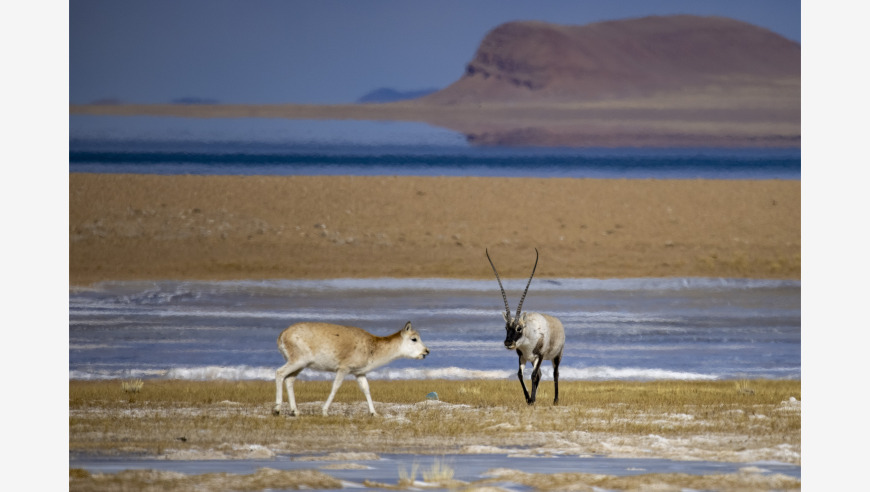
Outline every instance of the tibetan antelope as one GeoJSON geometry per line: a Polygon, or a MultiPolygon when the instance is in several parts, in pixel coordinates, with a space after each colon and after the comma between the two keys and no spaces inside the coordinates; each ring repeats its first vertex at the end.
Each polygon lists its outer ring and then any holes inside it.
{"type": "Polygon", "coordinates": [[[411,358],[422,359],[429,354],[428,348],[423,344],[420,336],[409,320],[400,331],[385,337],[375,336],[360,328],[315,322],[303,322],[292,325],[284,330],[277,339],[277,344],[287,363],[276,371],[276,400],[273,414],[278,416],[283,402],[282,384],[286,384],[291,416],[295,416],[297,412],[293,384],[299,373],[305,368],[336,373],[330,394],[322,408],[322,414],[326,416],[330,405],[345,376],[349,374],[355,375],[358,385],[366,398],[371,416],[377,415],[370,394],[366,373],[399,358],[411,358]]]}
{"type": "Polygon", "coordinates": [[[561,321],[555,317],[545,314],[531,312],[527,313],[521,313],[523,303],[534,275],[538,260],[538,252],[536,248],[536,260],[531,275],[517,307],[516,315],[512,318],[506,294],[496,269],[487,251],[486,254],[499,285],[505,306],[504,318],[506,323],[506,337],[503,343],[508,350],[516,350],[519,357],[519,369],[517,374],[522,386],[526,401],[530,405],[535,403],[537,390],[541,377],[540,366],[544,360],[552,360],[555,390],[554,405],[559,403],[558,382],[559,374],[558,369],[561,361],[565,340],[564,330],[561,321]],[[525,364],[530,361],[533,367],[531,395],[527,390],[523,376],[525,364]]]}

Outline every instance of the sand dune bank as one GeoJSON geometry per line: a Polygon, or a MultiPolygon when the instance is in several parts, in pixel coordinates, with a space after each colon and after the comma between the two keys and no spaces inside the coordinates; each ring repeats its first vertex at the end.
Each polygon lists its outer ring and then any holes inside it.
{"type": "Polygon", "coordinates": [[[70,284],[85,284],[103,280],[146,279],[215,279],[399,277],[489,278],[492,274],[483,249],[488,248],[504,277],[526,277],[534,259],[534,247],[541,252],[538,277],[671,277],[675,276],[800,278],[800,181],[638,180],[413,177],[296,176],[288,177],[71,174],[69,178],[70,284]]]}

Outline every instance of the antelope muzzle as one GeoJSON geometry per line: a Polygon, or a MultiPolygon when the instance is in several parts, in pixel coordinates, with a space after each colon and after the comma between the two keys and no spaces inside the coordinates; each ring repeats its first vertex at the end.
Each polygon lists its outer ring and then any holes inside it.
{"type": "Polygon", "coordinates": [[[507,324],[506,329],[507,333],[504,342],[506,349],[511,350],[515,349],[518,341],[522,338],[522,334],[521,329],[517,329],[517,328],[507,324]]]}

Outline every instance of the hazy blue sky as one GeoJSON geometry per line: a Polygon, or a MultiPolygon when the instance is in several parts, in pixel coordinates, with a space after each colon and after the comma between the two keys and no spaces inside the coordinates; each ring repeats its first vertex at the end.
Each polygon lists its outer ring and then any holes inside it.
{"type": "Polygon", "coordinates": [[[130,1],[102,0],[70,0],[69,5],[69,102],[86,103],[105,98],[115,98],[127,102],[166,102],[183,97],[201,97],[236,103],[315,103],[352,102],[369,91],[381,87],[410,90],[444,87],[459,78],[486,32],[504,22],[514,20],[541,20],[567,24],[583,24],[605,20],[682,13],[727,16],[762,26],[800,43],[801,39],[801,8],[799,0],[592,0],[580,1],[454,0],[282,1],[164,0],[130,1]]]}

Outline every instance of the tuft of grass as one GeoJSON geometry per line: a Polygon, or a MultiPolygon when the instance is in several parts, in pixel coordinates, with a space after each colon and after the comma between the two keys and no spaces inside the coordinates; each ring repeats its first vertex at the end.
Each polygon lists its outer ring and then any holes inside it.
{"type": "Polygon", "coordinates": [[[756,392],[750,387],[750,382],[744,379],[742,379],[735,381],[735,387],[738,393],[747,395],[751,395],[756,392]]]}
{"type": "MultiPolygon", "coordinates": [[[[452,482],[454,475],[454,469],[450,466],[442,459],[435,459],[432,464],[428,469],[422,471],[422,477],[424,481],[430,484],[448,484],[452,482]]],[[[410,472],[407,471],[404,465],[400,465],[398,472],[399,479],[395,487],[384,484],[377,484],[385,488],[410,488],[415,486],[417,479],[417,475],[420,470],[420,465],[415,461],[411,466],[410,472]]]]}
{"type": "Polygon", "coordinates": [[[140,379],[133,379],[131,380],[123,381],[121,385],[122,389],[125,393],[136,393],[140,392],[144,385],[144,382],[140,379]]]}
{"type": "Polygon", "coordinates": [[[398,472],[399,476],[399,480],[397,485],[400,487],[410,487],[414,485],[419,467],[418,463],[414,462],[411,466],[410,473],[406,471],[404,465],[401,465],[398,472]]]}
{"type": "Polygon", "coordinates": [[[476,396],[481,394],[481,389],[477,386],[472,386],[463,384],[459,386],[458,391],[460,395],[471,395],[476,396]]]}
{"type": "Polygon", "coordinates": [[[430,469],[422,472],[422,474],[424,481],[435,484],[447,482],[451,481],[454,476],[454,469],[450,466],[442,459],[435,459],[430,469]]]}

